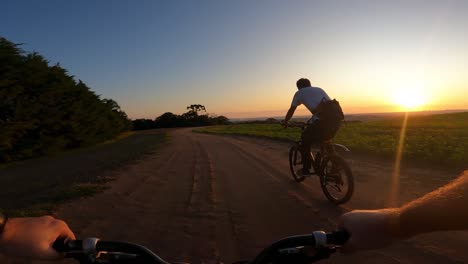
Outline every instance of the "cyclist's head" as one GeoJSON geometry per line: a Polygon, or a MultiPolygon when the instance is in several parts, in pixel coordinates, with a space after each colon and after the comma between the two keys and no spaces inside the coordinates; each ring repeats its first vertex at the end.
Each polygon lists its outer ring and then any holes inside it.
{"type": "Polygon", "coordinates": [[[309,80],[305,78],[300,78],[302,79],[299,79],[296,83],[297,88],[300,89],[304,88],[305,87],[310,87],[311,85],[310,80],[309,80]]]}

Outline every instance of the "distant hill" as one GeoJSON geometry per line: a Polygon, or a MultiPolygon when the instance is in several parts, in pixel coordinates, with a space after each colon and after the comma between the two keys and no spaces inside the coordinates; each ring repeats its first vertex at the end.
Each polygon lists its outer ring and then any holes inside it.
{"type": "MultiPolygon", "coordinates": [[[[374,113],[354,114],[350,114],[345,116],[346,121],[364,121],[362,122],[381,120],[385,119],[389,119],[404,116],[406,112],[391,112],[389,113],[374,113]]],[[[410,116],[414,117],[419,116],[426,116],[446,114],[457,113],[468,112],[468,110],[441,110],[439,111],[427,111],[409,112],[410,116]]]]}
{"type": "MultiPolygon", "coordinates": [[[[406,112],[389,112],[385,113],[369,113],[349,114],[345,115],[345,120],[352,122],[353,121],[363,121],[361,122],[373,121],[403,116],[406,112]]],[[[468,109],[456,109],[454,110],[425,111],[411,112],[410,113],[411,116],[423,116],[443,114],[453,113],[468,112],[468,109]]],[[[259,121],[263,121],[267,119],[272,118],[279,120],[283,120],[285,116],[262,116],[264,117],[241,118],[229,118],[233,122],[242,122],[259,121]]],[[[293,119],[299,121],[304,121],[309,119],[311,117],[308,115],[302,115],[298,116],[294,116],[293,119]]]]}

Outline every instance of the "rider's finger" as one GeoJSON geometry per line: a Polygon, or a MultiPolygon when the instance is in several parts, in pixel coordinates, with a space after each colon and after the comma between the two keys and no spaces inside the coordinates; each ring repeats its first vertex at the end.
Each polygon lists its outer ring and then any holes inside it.
{"type": "Polygon", "coordinates": [[[55,220],[55,223],[57,232],[47,250],[46,257],[47,255],[46,259],[58,259],[63,257],[63,254],[58,253],[52,246],[57,239],[64,238],[66,242],[66,240],[75,240],[76,238],[74,234],[65,222],[61,220],[55,220]]]}
{"type": "Polygon", "coordinates": [[[74,234],[69,227],[64,221],[60,220],[56,220],[55,224],[58,231],[57,238],[64,238],[68,240],[75,240],[76,238],[74,234]]]}

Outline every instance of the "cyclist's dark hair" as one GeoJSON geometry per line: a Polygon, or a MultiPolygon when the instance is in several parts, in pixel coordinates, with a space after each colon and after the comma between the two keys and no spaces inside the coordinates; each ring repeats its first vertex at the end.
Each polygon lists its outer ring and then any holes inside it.
{"type": "Polygon", "coordinates": [[[297,88],[300,89],[304,88],[305,87],[310,87],[311,85],[310,80],[309,80],[305,78],[300,78],[302,79],[299,79],[296,83],[297,88]]]}

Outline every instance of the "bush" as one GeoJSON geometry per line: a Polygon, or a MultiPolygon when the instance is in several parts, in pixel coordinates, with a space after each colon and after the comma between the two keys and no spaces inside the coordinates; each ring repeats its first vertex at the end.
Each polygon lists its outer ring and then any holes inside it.
{"type": "Polygon", "coordinates": [[[0,36],[0,162],[23,159],[67,149],[94,144],[114,137],[121,132],[131,128],[131,123],[115,101],[108,99],[102,99],[88,88],[81,80],[76,81],[58,64],[49,67],[48,61],[37,53],[25,53],[18,46],[0,36]]]}

